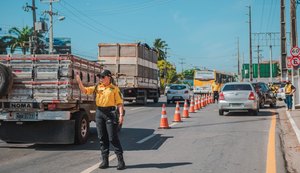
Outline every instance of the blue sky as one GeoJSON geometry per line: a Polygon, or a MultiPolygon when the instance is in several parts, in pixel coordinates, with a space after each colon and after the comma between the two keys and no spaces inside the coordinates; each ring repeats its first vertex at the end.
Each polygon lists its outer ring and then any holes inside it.
{"type": "MultiPolygon", "coordinates": [[[[168,51],[168,60],[177,66],[177,70],[192,68],[193,66],[210,68],[228,72],[237,72],[237,38],[239,38],[240,56],[242,60],[243,54],[245,63],[249,62],[249,41],[248,18],[248,10],[247,6],[251,5],[252,11],[252,33],[280,32],[280,0],[169,0],[61,0],[58,2],[53,3],[54,12],[58,12],[62,16],[66,17],[64,21],[59,21],[57,16],[54,17],[54,37],[70,37],[72,44],[72,53],[79,55],[95,60],[98,54],[97,47],[98,43],[113,43],[117,42],[121,43],[144,42],[152,46],[153,42],[156,38],[160,38],[166,41],[170,49],[168,51]],[[179,62],[183,62],[182,66],[179,62]]],[[[0,16],[0,26],[2,30],[0,34],[4,34],[6,28],[15,26],[22,27],[27,26],[32,26],[32,12],[25,12],[22,8],[26,3],[31,4],[31,0],[6,0],[0,2],[1,7],[0,16]]],[[[49,9],[49,4],[36,0],[37,12],[38,18],[43,16],[43,11],[49,9]]],[[[280,53],[280,46],[273,47],[273,59],[279,59],[280,53]]],[[[289,0],[286,0],[286,12],[287,30],[289,33],[289,0]]],[[[266,46],[261,52],[264,61],[269,59],[269,50],[266,46]]],[[[253,51],[254,62],[258,61],[255,57],[257,53],[253,51]]]]}

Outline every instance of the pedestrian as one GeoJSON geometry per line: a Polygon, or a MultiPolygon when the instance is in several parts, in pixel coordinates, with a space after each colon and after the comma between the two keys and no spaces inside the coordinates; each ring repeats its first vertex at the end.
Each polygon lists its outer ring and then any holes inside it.
{"type": "Polygon", "coordinates": [[[211,88],[213,92],[213,96],[214,100],[213,98],[213,102],[214,104],[216,99],[218,103],[219,95],[220,85],[217,80],[216,80],[212,83],[211,88]]]}
{"type": "Polygon", "coordinates": [[[286,101],[287,106],[287,110],[289,110],[289,112],[292,108],[293,102],[293,94],[296,90],[296,88],[292,85],[290,81],[288,80],[286,83],[285,88],[284,86],[286,101]]]}
{"type": "Polygon", "coordinates": [[[118,161],[117,169],[122,170],[126,168],[125,163],[123,157],[123,151],[118,135],[118,126],[121,126],[123,122],[123,101],[121,93],[119,88],[114,85],[114,81],[111,73],[109,70],[105,70],[96,76],[100,78],[100,83],[95,86],[87,87],[83,86],[82,82],[79,75],[76,75],[76,79],[79,85],[80,90],[85,94],[95,94],[96,95],[95,99],[97,108],[96,111],[96,125],[97,129],[98,137],[100,141],[100,147],[102,159],[101,165],[100,163],[99,168],[101,169],[105,169],[109,167],[109,159],[108,161],[109,153],[109,144],[111,143],[114,149],[114,151],[117,157],[118,161]],[[116,112],[116,106],[119,112],[119,118],[116,112]]]}

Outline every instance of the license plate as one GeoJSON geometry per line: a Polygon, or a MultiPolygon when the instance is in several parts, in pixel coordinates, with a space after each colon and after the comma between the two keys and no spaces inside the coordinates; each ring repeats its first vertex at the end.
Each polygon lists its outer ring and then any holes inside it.
{"type": "Polygon", "coordinates": [[[37,119],[37,114],[34,112],[18,112],[14,113],[15,115],[15,119],[29,120],[33,120],[37,119]]]}
{"type": "Polygon", "coordinates": [[[229,105],[232,107],[243,107],[243,104],[237,103],[233,103],[229,105]]]}
{"type": "Polygon", "coordinates": [[[11,104],[10,102],[10,108],[13,109],[22,109],[23,110],[28,109],[32,109],[33,108],[33,104],[31,103],[24,103],[20,102],[16,103],[12,102],[11,104]]]}

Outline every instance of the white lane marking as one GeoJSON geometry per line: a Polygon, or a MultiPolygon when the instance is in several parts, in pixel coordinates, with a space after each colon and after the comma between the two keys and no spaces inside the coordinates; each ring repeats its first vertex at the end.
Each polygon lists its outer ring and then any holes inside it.
{"type": "Polygon", "coordinates": [[[178,124],[178,123],[175,122],[169,125],[171,127],[178,124]]]}
{"type": "Polygon", "coordinates": [[[139,107],[135,108],[129,109],[129,111],[134,110],[136,110],[145,108],[147,107],[139,107]]]}
{"type": "Polygon", "coordinates": [[[137,142],[135,142],[139,144],[143,143],[148,140],[155,136],[157,134],[154,134],[150,135],[141,140],[137,142]]]}
{"type": "MultiPolygon", "coordinates": [[[[81,173],[90,173],[97,169],[98,169],[99,165],[99,163],[96,163],[96,164],[80,172],[81,173]]],[[[116,157],[115,153],[113,156],[112,154],[109,158],[109,161],[111,161],[115,159],[116,157]]]]}
{"type": "Polygon", "coordinates": [[[299,144],[300,142],[300,131],[296,124],[294,120],[290,114],[290,112],[286,111],[288,117],[293,128],[293,129],[296,134],[298,141],[299,144]]]}

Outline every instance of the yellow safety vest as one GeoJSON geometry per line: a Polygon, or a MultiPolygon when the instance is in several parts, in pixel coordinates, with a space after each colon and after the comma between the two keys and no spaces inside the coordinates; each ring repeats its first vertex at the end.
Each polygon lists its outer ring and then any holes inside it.
{"type": "Polygon", "coordinates": [[[292,84],[286,84],[285,87],[285,94],[291,94],[292,90],[292,84]]]}
{"type": "Polygon", "coordinates": [[[96,105],[100,107],[105,107],[116,106],[120,104],[123,104],[123,99],[119,88],[116,86],[112,84],[105,86],[102,84],[100,84],[96,86],[89,87],[85,87],[86,91],[85,94],[93,94],[96,88],[96,105]]]}
{"type": "Polygon", "coordinates": [[[215,91],[219,91],[220,87],[220,85],[215,83],[213,83],[212,86],[212,90],[215,91]]]}

